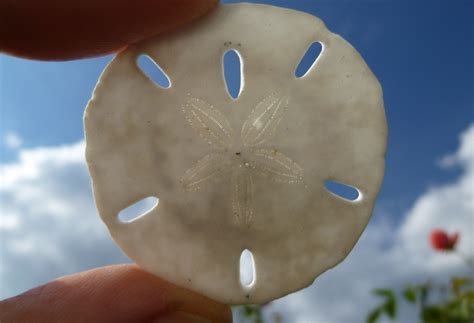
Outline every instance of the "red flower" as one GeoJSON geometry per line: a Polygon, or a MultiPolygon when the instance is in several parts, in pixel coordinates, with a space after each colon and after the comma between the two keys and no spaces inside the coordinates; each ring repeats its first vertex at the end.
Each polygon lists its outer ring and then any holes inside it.
{"type": "Polygon", "coordinates": [[[454,249],[457,242],[459,238],[459,234],[458,232],[452,233],[454,234],[449,235],[446,231],[437,229],[439,230],[434,230],[431,232],[430,239],[432,247],[436,250],[441,251],[450,251],[454,249]]]}

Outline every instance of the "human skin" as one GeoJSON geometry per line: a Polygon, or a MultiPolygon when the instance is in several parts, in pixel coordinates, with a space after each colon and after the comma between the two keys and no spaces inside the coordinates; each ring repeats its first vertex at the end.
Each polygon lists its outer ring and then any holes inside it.
{"type": "Polygon", "coordinates": [[[46,60],[66,60],[98,56],[115,52],[130,44],[177,27],[196,19],[207,13],[217,5],[219,0],[69,0],[0,0],[0,52],[7,54],[31,59],[46,60]]]}
{"type": "Polygon", "coordinates": [[[62,322],[75,323],[85,322],[92,323],[146,323],[150,322],[175,323],[214,322],[223,323],[232,321],[230,307],[216,302],[194,292],[178,287],[144,271],[137,266],[132,264],[103,267],[59,278],[51,282],[28,291],[20,295],[4,300],[0,302],[0,322],[5,323],[15,322],[56,323],[62,322]]]}
{"type": "MultiPolygon", "coordinates": [[[[104,55],[119,51],[133,43],[183,25],[206,14],[217,5],[218,0],[45,0],[0,0],[0,53],[38,60],[71,60],[104,55]]],[[[144,271],[135,265],[127,264],[103,267],[59,278],[14,297],[0,301],[0,323],[18,322],[53,323],[57,322],[120,323],[137,323],[160,322],[164,323],[205,322],[232,322],[230,307],[183,288],[174,285],[144,271]]]]}

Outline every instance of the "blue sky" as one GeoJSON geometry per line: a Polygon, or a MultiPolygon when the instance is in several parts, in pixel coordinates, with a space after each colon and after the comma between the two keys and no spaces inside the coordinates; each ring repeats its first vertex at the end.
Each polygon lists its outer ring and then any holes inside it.
{"type": "MultiPolygon", "coordinates": [[[[389,130],[389,139],[384,183],[377,204],[374,220],[382,223],[389,222],[389,226],[377,227],[383,232],[395,231],[393,224],[400,223],[401,237],[409,236],[408,223],[423,206],[423,197],[432,198],[443,196],[430,193],[444,191],[470,174],[463,161],[462,147],[473,145],[466,139],[460,142],[459,135],[465,133],[474,119],[474,27],[474,1],[393,1],[389,0],[343,1],[295,1],[254,1],[300,10],[320,17],[331,31],[340,34],[359,51],[382,84],[389,130]],[[456,161],[453,167],[439,167],[439,161],[450,152],[456,161]]],[[[41,62],[25,60],[1,55],[0,60],[0,164],[18,164],[18,152],[41,146],[71,145],[83,139],[82,114],[99,75],[111,57],[65,62],[41,62]],[[7,145],[4,139],[14,134],[22,141],[15,148],[7,145]]],[[[362,245],[376,239],[375,233],[368,233],[362,245]]],[[[69,270],[78,270],[89,266],[79,265],[69,270]]],[[[462,211],[446,208],[447,212],[462,211]]]]}
{"type": "MultiPolygon", "coordinates": [[[[433,161],[449,151],[454,151],[457,144],[457,135],[473,120],[474,49],[472,21],[474,6],[473,1],[428,1],[382,1],[363,1],[355,3],[348,1],[256,1],[300,10],[321,17],[330,30],[343,36],[361,53],[383,86],[386,112],[389,126],[389,141],[385,181],[379,199],[378,207],[398,208],[401,214],[413,202],[414,198],[429,185],[447,181],[458,174],[457,170],[441,171],[433,161]]],[[[41,62],[25,60],[1,55],[0,60],[1,82],[1,112],[0,137],[4,137],[6,133],[13,132],[21,136],[25,146],[51,145],[75,142],[83,137],[82,114],[97,79],[110,57],[67,62],[41,62]]],[[[15,158],[15,152],[2,146],[1,160],[6,161],[15,158]]]]}

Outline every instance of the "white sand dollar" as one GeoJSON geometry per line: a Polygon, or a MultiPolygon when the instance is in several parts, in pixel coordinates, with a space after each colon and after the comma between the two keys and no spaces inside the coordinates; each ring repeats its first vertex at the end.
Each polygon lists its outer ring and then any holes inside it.
{"type": "Polygon", "coordinates": [[[136,45],[117,55],[104,71],[86,110],[85,123],[88,162],[98,209],[112,236],[125,253],[146,270],[174,283],[196,291],[221,302],[233,304],[266,302],[307,286],[320,274],[342,261],[353,247],[368,222],[383,176],[387,133],[381,87],[359,54],[343,38],[329,32],[319,19],[303,13],[264,5],[222,5],[204,19],[171,33],[136,45]],[[244,85],[238,98],[234,100],[228,95],[223,74],[223,54],[230,49],[235,49],[241,58],[244,85]],[[146,53],[161,66],[171,80],[170,88],[162,88],[153,83],[137,66],[137,57],[146,53]],[[118,212],[148,196],[159,197],[158,205],[142,217],[128,223],[118,220],[118,212]],[[313,67],[301,78],[295,77],[295,68],[312,42],[320,42],[324,49],[313,67]],[[239,263],[241,252],[246,249],[252,252],[255,264],[255,279],[248,287],[240,284],[239,263]],[[357,188],[361,195],[355,200],[346,200],[328,191],[324,184],[329,179],[357,188]]]}

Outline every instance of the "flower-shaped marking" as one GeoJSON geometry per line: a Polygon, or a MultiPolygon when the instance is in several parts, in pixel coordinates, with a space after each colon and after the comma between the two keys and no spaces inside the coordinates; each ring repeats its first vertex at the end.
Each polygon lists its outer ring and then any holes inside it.
{"type": "Polygon", "coordinates": [[[215,151],[206,155],[187,170],[181,180],[182,185],[185,190],[198,190],[211,181],[230,177],[232,209],[239,222],[249,225],[253,216],[254,176],[260,177],[276,182],[292,184],[303,182],[303,170],[298,164],[276,149],[264,148],[265,144],[273,138],[287,106],[288,98],[271,94],[260,102],[256,106],[243,124],[239,135],[237,135],[224,115],[211,105],[199,99],[192,98],[182,108],[184,114],[187,121],[206,143],[213,147],[215,151]]]}

